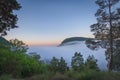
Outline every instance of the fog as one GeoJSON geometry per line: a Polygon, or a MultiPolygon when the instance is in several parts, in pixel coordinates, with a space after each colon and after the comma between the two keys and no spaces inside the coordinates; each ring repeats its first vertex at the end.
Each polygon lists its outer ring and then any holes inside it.
{"type": "Polygon", "coordinates": [[[39,54],[40,54],[40,55],[43,61],[44,60],[51,60],[53,56],[54,56],[60,59],[60,57],[63,57],[66,61],[69,67],[71,64],[71,59],[75,52],[80,52],[83,56],[84,60],[86,60],[86,58],[90,55],[94,55],[94,56],[98,61],[97,63],[100,68],[100,69],[105,70],[107,69],[106,64],[107,66],[107,63],[105,59],[105,50],[101,48],[97,49],[99,50],[94,51],[90,49],[86,46],[85,42],[80,42],[78,43],[73,45],[69,45],[59,46],[60,47],[56,46],[30,46],[28,52],[28,53],[31,52],[35,52],[39,54]]]}

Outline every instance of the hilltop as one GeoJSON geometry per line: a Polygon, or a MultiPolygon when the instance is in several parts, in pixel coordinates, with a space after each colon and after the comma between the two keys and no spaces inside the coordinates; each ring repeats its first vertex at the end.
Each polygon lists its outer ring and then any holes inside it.
{"type": "Polygon", "coordinates": [[[71,38],[67,38],[63,40],[59,46],[67,45],[71,45],[79,43],[77,42],[85,41],[89,39],[94,39],[92,38],[80,37],[69,37],[71,38]]]}

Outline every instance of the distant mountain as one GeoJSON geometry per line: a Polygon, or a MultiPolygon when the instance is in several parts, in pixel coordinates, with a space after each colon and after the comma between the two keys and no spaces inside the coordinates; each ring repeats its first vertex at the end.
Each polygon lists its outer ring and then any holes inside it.
{"type": "Polygon", "coordinates": [[[69,37],[71,38],[67,38],[63,40],[59,46],[68,45],[72,45],[78,43],[82,41],[85,41],[89,39],[94,39],[92,38],[80,37],[69,37]]]}
{"type": "Polygon", "coordinates": [[[5,38],[1,37],[0,38],[0,44],[10,45],[8,44],[10,44],[9,41],[8,42],[5,38]]]}

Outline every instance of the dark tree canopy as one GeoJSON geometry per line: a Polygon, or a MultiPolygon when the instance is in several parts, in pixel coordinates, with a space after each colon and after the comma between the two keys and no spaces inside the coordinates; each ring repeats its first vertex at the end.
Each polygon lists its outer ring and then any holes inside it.
{"type": "Polygon", "coordinates": [[[11,30],[10,29],[16,28],[19,26],[16,26],[17,20],[18,20],[17,15],[13,13],[15,9],[16,10],[19,10],[21,7],[19,3],[18,4],[17,0],[0,0],[0,36],[7,35],[7,31],[11,30]]]}
{"type": "Polygon", "coordinates": [[[120,8],[115,8],[117,9],[111,8],[116,4],[120,1],[120,0],[97,0],[96,3],[99,7],[99,8],[95,14],[97,21],[98,22],[90,26],[91,27],[91,31],[94,32],[95,38],[104,40],[107,39],[109,40],[111,35],[112,35],[112,38],[115,39],[120,37],[120,8]],[[110,33],[112,29],[112,34],[110,34],[110,33]],[[109,8],[110,6],[110,10],[109,8]]]}
{"type": "Polygon", "coordinates": [[[59,72],[64,74],[67,69],[67,64],[62,56],[59,61],[58,68],[59,66],[59,72]]]}
{"type": "Polygon", "coordinates": [[[73,70],[77,71],[81,71],[83,68],[84,62],[83,55],[80,53],[76,52],[72,58],[71,65],[73,69],[73,70]]]}
{"type": "Polygon", "coordinates": [[[99,70],[97,63],[97,59],[94,59],[96,58],[92,55],[89,55],[86,61],[85,60],[85,65],[88,69],[99,70]]]}
{"type": "Polygon", "coordinates": [[[58,59],[55,57],[53,57],[50,63],[50,70],[56,73],[56,72],[60,72],[60,73],[64,74],[68,67],[67,68],[67,63],[65,61],[63,57],[62,57],[59,59],[58,59]]]}
{"type": "Polygon", "coordinates": [[[113,55],[115,54],[113,54],[116,48],[117,48],[116,45],[118,43],[116,43],[120,38],[120,9],[119,5],[118,8],[115,8],[115,6],[120,0],[96,0],[96,3],[99,7],[96,13],[95,14],[96,20],[97,18],[97,23],[91,25],[90,28],[91,26],[91,31],[94,32],[93,34],[97,40],[96,41],[92,40],[93,41],[88,41],[86,42],[88,47],[92,47],[90,48],[93,49],[98,48],[98,46],[102,46],[101,47],[106,49],[106,58],[108,62],[108,70],[110,71],[114,68],[112,67],[113,65],[113,55]],[[90,43],[93,45],[88,45],[90,43]]]}
{"type": "Polygon", "coordinates": [[[58,59],[55,57],[53,57],[50,63],[50,67],[51,71],[57,72],[58,70],[59,63],[59,59],[58,59]]]}

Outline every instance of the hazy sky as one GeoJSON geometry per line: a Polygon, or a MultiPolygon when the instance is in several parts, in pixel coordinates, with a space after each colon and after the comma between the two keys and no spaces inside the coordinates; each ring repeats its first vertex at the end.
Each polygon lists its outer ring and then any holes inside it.
{"type": "Polygon", "coordinates": [[[95,0],[19,0],[17,1],[21,4],[22,8],[18,11],[15,13],[18,15],[19,21],[18,19],[18,24],[19,28],[14,29],[10,31],[6,37],[8,39],[12,39],[16,38],[25,42],[26,44],[31,45],[41,45],[54,44],[58,44],[64,39],[70,37],[91,37],[92,35],[92,33],[90,31],[90,25],[96,22],[96,17],[95,19],[94,15],[98,7],[97,6],[95,3],[95,0]]]}

